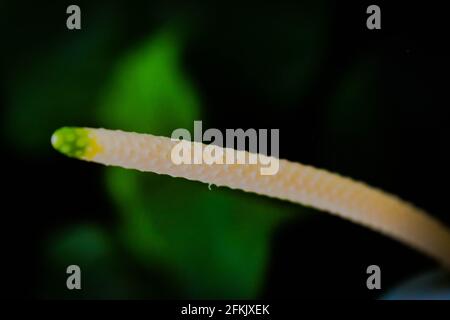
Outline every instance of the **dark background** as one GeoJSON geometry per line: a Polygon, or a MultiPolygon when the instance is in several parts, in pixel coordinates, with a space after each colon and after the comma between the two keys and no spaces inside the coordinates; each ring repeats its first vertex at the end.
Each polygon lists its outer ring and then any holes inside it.
{"type": "MultiPolygon", "coordinates": [[[[8,297],[23,298],[41,297],[66,298],[63,288],[47,284],[65,279],[64,269],[53,269],[51,260],[45,259],[49,235],[80,222],[93,221],[107,229],[118,223],[112,213],[116,208],[106,193],[100,166],[68,160],[50,149],[51,130],[40,126],[42,121],[54,124],[53,130],[62,125],[104,126],[103,122],[85,115],[86,106],[70,111],[60,122],[56,113],[13,109],[25,105],[16,103],[17,97],[28,96],[24,80],[31,69],[56,46],[63,45],[78,33],[88,33],[102,18],[102,28],[110,31],[110,53],[106,58],[72,62],[91,65],[95,72],[95,78],[85,78],[88,73],[69,66],[65,76],[86,87],[84,100],[79,97],[79,91],[69,88],[59,103],[63,109],[65,101],[85,103],[95,96],[96,85],[106,80],[113,65],[123,54],[161,26],[175,20],[185,26],[186,49],[182,57],[182,66],[200,93],[204,127],[225,128],[280,128],[280,157],[320,167],[367,182],[411,201],[450,225],[446,207],[448,187],[441,183],[448,175],[448,118],[445,113],[448,96],[448,61],[446,13],[441,4],[377,1],[382,13],[382,30],[367,30],[365,9],[373,2],[340,3],[333,1],[286,2],[273,5],[258,3],[225,7],[212,4],[170,6],[160,2],[77,2],[82,11],[82,31],[68,31],[65,26],[65,8],[72,3],[42,1],[30,3],[7,1],[1,5],[3,50],[2,55],[3,105],[2,114],[4,174],[2,241],[4,248],[2,263],[2,290],[8,297]],[[47,149],[21,145],[17,133],[27,136],[46,137],[47,149]]],[[[302,208],[308,218],[293,217],[274,228],[269,247],[267,269],[256,298],[377,298],[408,278],[436,267],[435,262],[394,241],[367,229],[318,211],[302,208]],[[365,287],[366,269],[369,264],[378,264],[382,271],[382,292],[370,292],[365,287]]],[[[215,298],[214,294],[186,294],[163,282],[152,294],[119,292],[119,298],[215,298]]],[[[130,262],[126,272],[138,275],[141,282],[152,281],[159,276],[136,262],[130,262]]],[[[113,241],[119,248],[119,261],[135,261],[126,248],[113,241]]],[[[274,200],[265,200],[289,211],[297,211],[297,206],[274,200]]],[[[239,298],[240,293],[232,290],[218,297],[239,298]]],[[[100,294],[87,294],[89,298],[110,297],[100,294]]],[[[30,98],[27,104],[41,103],[30,98]]],[[[54,77],[54,83],[65,80],[54,77]]],[[[29,81],[39,82],[39,76],[29,81]]]]}

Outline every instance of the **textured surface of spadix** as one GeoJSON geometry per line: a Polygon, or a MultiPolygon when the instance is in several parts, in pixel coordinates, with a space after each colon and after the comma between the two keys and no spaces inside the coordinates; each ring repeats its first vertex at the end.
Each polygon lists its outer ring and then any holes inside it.
{"type": "Polygon", "coordinates": [[[171,160],[171,150],[178,142],[165,137],[102,129],[87,129],[90,138],[98,144],[99,150],[90,160],[100,163],[185,178],[246,191],[294,202],[324,210],[365,226],[394,238],[434,258],[450,268],[450,232],[444,225],[413,205],[383,191],[324,170],[280,159],[279,173],[271,176],[260,176],[260,165],[181,164],[176,166],[171,160]]]}

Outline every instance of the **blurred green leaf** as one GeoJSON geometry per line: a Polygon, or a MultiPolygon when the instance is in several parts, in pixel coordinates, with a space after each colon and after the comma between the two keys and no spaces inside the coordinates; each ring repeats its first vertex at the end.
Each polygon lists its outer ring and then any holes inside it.
{"type": "Polygon", "coordinates": [[[207,185],[195,182],[116,168],[112,168],[107,171],[107,178],[110,194],[120,210],[122,220],[121,231],[129,249],[146,265],[156,264],[171,272],[183,290],[183,297],[194,298],[251,298],[257,296],[260,291],[267,263],[270,235],[276,225],[288,216],[288,210],[275,204],[268,199],[222,188],[213,187],[210,191],[207,185]]]}
{"type": "Polygon", "coordinates": [[[118,64],[111,80],[104,93],[101,104],[97,110],[97,116],[100,123],[111,128],[119,128],[123,130],[142,132],[147,132],[159,135],[169,135],[175,127],[188,127],[192,125],[192,120],[199,116],[199,105],[198,98],[190,83],[184,76],[179,64],[180,60],[182,40],[173,29],[165,29],[138,47],[122,60],[118,64]]]}

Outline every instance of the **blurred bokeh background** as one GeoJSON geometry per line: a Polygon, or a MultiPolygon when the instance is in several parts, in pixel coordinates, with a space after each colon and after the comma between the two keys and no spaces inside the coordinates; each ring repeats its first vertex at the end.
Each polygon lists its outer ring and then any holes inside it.
{"type": "Polygon", "coordinates": [[[449,225],[446,187],[438,184],[448,172],[448,123],[443,107],[448,98],[448,80],[443,79],[448,66],[448,51],[444,44],[445,11],[431,5],[419,7],[402,3],[382,3],[382,30],[370,31],[365,28],[367,1],[349,4],[320,0],[312,1],[226,6],[210,3],[172,6],[163,1],[76,1],[81,8],[82,30],[70,31],[66,29],[66,8],[72,1],[38,1],[28,5],[15,1],[3,1],[0,6],[2,26],[2,139],[4,184],[2,214],[2,260],[4,292],[11,297],[68,298],[291,298],[302,297],[379,298],[410,277],[438,267],[433,261],[390,239],[340,219],[312,209],[246,193],[163,176],[100,166],[63,157],[51,148],[50,137],[55,129],[67,125],[101,127],[167,135],[179,127],[193,129],[193,120],[203,120],[203,128],[280,128],[280,157],[335,171],[367,182],[416,203],[449,225]],[[382,267],[382,290],[374,292],[366,290],[366,267],[372,263],[382,267]],[[77,263],[82,269],[82,291],[66,290],[66,266],[77,263]]]}

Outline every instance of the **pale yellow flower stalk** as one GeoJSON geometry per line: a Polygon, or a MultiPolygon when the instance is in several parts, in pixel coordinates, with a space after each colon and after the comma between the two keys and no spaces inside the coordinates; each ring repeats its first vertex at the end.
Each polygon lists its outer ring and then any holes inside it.
{"type": "Polygon", "coordinates": [[[388,193],[342,176],[309,166],[284,160],[279,160],[279,171],[274,175],[260,175],[261,164],[184,164],[176,165],[171,160],[172,148],[180,142],[166,137],[159,137],[151,135],[101,129],[81,128],[61,128],[52,135],[52,144],[59,151],[69,156],[99,163],[184,178],[234,189],[238,189],[309,206],[334,214],[377,231],[400,241],[435,259],[443,265],[450,269],[450,232],[447,227],[419,208],[388,193]]]}

